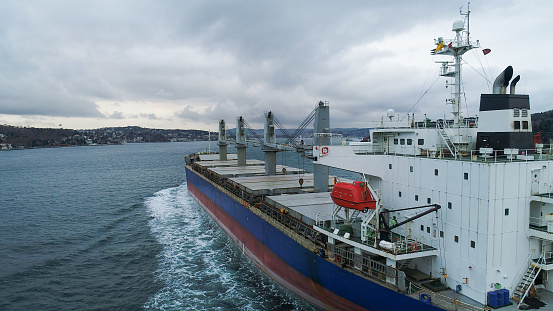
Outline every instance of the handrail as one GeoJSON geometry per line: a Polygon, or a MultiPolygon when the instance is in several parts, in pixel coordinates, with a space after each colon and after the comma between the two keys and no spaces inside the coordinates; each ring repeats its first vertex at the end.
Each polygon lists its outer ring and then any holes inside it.
{"type": "Polygon", "coordinates": [[[397,287],[398,273],[398,269],[379,262],[369,258],[365,257],[332,244],[327,244],[327,250],[331,259],[351,268],[357,269],[364,272],[365,275],[384,281],[397,287]],[[356,268],[356,263],[359,266],[356,268]],[[391,282],[387,280],[394,280],[391,282]]]}
{"type": "MultiPolygon", "coordinates": [[[[537,276],[541,270],[542,269],[541,265],[541,261],[543,260],[545,252],[542,252],[542,253],[538,259],[538,266],[532,264],[532,274],[533,274],[535,275],[531,281],[533,283],[537,276]],[[534,270],[535,272],[537,268],[537,272],[534,273],[534,270]]],[[[531,288],[533,286],[530,284],[525,291],[523,296],[522,296],[518,305],[518,308],[521,308],[520,307],[531,288]]],[[[526,285],[527,283],[527,282],[530,280],[526,280],[526,285]]]]}
{"type": "MultiPolygon", "coordinates": [[[[504,149],[499,150],[495,149],[486,154],[481,153],[480,150],[473,150],[461,152],[457,152],[457,157],[453,151],[451,157],[446,154],[440,153],[440,148],[428,149],[430,148],[423,148],[413,145],[411,149],[401,149],[406,152],[401,152],[401,150],[384,150],[383,144],[371,142],[355,142],[355,144],[343,145],[343,143],[337,144],[330,143],[328,146],[342,146],[342,148],[351,148],[356,155],[380,155],[384,154],[388,155],[414,157],[436,158],[463,161],[489,163],[523,162],[546,160],[553,160],[553,148],[549,149],[542,148],[534,149],[519,149],[519,153],[511,156],[504,154],[504,149]]],[[[445,142],[443,150],[449,150],[450,147],[446,147],[445,142]]]]}
{"type": "MultiPolygon", "coordinates": [[[[334,138],[339,138],[340,140],[340,144],[338,145],[344,145],[345,140],[344,142],[343,136],[342,134],[334,133],[314,133],[313,136],[314,137],[313,142],[317,141],[316,140],[316,138],[330,138],[330,145],[335,145],[332,143],[333,139],[334,138]]],[[[318,146],[325,145],[320,143],[319,143],[318,146]]],[[[312,144],[315,145],[315,143],[312,144]]]]}
{"type": "Polygon", "coordinates": [[[533,249],[532,252],[530,252],[526,260],[525,261],[525,265],[521,268],[517,274],[514,279],[516,281],[511,284],[510,290],[511,298],[514,294],[513,286],[518,286],[520,283],[524,274],[522,273],[528,269],[529,263],[530,265],[532,255],[535,254],[536,250],[537,249],[533,249]]]}
{"type": "Polygon", "coordinates": [[[436,126],[438,126],[440,136],[448,149],[455,159],[456,158],[457,158],[458,149],[455,145],[451,140],[451,139],[445,130],[446,126],[442,124],[436,126]]]}
{"type": "Polygon", "coordinates": [[[433,302],[438,302],[437,304],[439,305],[444,304],[448,306],[451,306],[455,308],[455,310],[461,310],[480,311],[484,311],[488,309],[480,307],[471,304],[460,301],[457,299],[453,299],[447,296],[442,295],[436,292],[430,292],[427,294],[429,294],[433,302]]]}

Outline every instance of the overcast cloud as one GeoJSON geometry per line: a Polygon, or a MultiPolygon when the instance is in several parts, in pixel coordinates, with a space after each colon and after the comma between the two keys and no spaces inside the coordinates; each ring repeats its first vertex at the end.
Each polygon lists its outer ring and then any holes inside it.
{"type": "MultiPolygon", "coordinates": [[[[429,55],[436,37],[452,38],[451,24],[460,17],[459,8],[466,10],[467,2],[457,1],[127,1],[8,1],[0,1],[0,123],[41,127],[94,128],[108,126],[138,125],[147,127],[216,129],[218,120],[225,119],[232,128],[236,116],[243,115],[251,126],[262,128],[263,112],[272,110],[280,121],[295,128],[309,113],[319,100],[329,101],[331,106],[331,126],[336,127],[368,127],[367,120],[378,120],[391,107],[402,116],[410,110],[417,116],[450,117],[450,107],[444,104],[451,90],[445,88],[446,79],[437,77],[439,66],[435,61],[448,59],[429,55]]],[[[518,86],[519,92],[529,94],[533,112],[552,110],[546,92],[553,87],[550,76],[552,66],[548,61],[553,42],[549,32],[549,16],[553,9],[553,1],[472,1],[471,6],[471,37],[493,51],[485,57],[479,48],[466,54],[463,81],[467,101],[463,105],[465,115],[477,114],[480,94],[490,92],[489,82],[510,64],[522,78],[518,86]]]]}

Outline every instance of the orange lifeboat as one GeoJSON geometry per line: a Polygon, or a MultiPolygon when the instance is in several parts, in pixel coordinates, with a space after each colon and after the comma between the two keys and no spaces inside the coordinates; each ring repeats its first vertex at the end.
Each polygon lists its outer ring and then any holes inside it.
{"type": "Polygon", "coordinates": [[[361,181],[356,181],[352,183],[340,182],[334,185],[333,189],[331,193],[331,197],[334,203],[339,206],[347,208],[354,209],[362,211],[366,213],[370,209],[376,209],[376,201],[374,197],[370,191],[367,187],[366,183],[361,181]]]}

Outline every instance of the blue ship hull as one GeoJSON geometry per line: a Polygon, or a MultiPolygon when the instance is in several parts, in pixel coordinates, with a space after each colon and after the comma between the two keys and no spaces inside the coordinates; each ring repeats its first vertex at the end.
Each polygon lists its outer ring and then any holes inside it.
{"type": "Polygon", "coordinates": [[[241,203],[186,166],[187,185],[190,193],[206,211],[237,244],[256,266],[269,276],[282,285],[314,304],[325,309],[354,310],[391,311],[396,310],[433,311],[444,310],[433,305],[417,300],[375,281],[366,278],[345,269],[318,255],[312,250],[306,248],[259,216],[241,203]]]}

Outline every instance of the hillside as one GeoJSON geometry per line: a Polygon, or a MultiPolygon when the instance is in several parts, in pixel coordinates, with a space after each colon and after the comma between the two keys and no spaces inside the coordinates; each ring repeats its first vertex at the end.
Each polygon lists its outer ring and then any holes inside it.
{"type": "MultiPolygon", "coordinates": [[[[199,141],[208,140],[208,132],[201,130],[180,130],[152,129],[135,126],[121,127],[112,127],[88,130],[55,129],[46,128],[19,127],[7,125],[0,125],[0,143],[4,149],[17,148],[32,148],[66,146],[73,146],[103,144],[117,144],[139,142],[163,142],[186,141],[199,141]]],[[[216,133],[211,132],[212,138],[216,137],[216,133]]]]}
{"type": "Polygon", "coordinates": [[[541,131],[542,139],[542,143],[549,143],[552,138],[553,140],[553,110],[548,111],[539,113],[535,113],[531,115],[532,121],[533,133],[536,134],[541,131]]]}
{"type": "MultiPolygon", "coordinates": [[[[137,126],[117,127],[109,127],[97,129],[82,130],[44,128],[22,127],[6,125],[0,125],[0,149],[53,147],[60,146],[74,146],[100,144],[115,144],[141,142],[164,142],[187,141],[208,141],[208,132],[203,130],[157,129],[142,128],[137,126]]],[[[553,110],[532,114],[533,134],[542,133],[542,143],[549,143],[553,138],[553,110]]],[[[366,128],[333,128],[332,133],[341,134],[345,137],[365,137],[369,135],[370,129],[366,128]]],[[[263,129],[256,129],[254,134],[262,140],[263,134],[263,129]]],[[[227,133],[230,139],[234,137],[234,129],[230,129],[227,133]]],[[[312,136],[312,130],[305,129],[304,136],[312,136]]],[[[211,139],[217,140],[217,132],[211,132],[211,139]]],[[[278,137],[283,137],[281,132],[277,131],[278,137]]],[[[253,139],[252,134],[248,133],[248,138],[253,139]]],[[[292,133],[295,131],[289,128],[288,133],[292,133]]]]}

